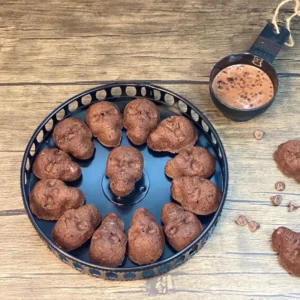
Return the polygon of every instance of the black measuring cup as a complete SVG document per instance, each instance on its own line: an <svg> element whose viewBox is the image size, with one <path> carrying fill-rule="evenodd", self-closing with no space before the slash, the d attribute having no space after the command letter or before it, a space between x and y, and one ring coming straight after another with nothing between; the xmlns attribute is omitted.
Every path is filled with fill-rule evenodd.
<svg viewBox="0 0 300 300"><path fill-rule="evenodd" d="M211 98L218 109L227 117L235 121L246 121L251 119L266 111L272 104L277 93L278 87L278 77L275 70L271 64L288 38L290 34L289 30L282 26L279 26L280 30L279 34L275 33L273 25L274 24L268 23L262 31L257 39L248 52L229 55L217 62L211 72L209 86ZM251 65L262 70L262 71L268 75L272 82L274 87L274 95L267 103L259 107L251 109L240 109L229 106L220 100L214 92L212 85L213 81L217 74L225 68L236 64L242 64Z"/></svg>

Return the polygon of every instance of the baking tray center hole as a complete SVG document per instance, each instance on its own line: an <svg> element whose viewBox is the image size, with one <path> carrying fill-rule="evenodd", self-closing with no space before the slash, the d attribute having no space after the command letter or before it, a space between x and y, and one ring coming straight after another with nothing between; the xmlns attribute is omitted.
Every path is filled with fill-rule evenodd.
<svg viewBox="0 0 300 300"><path fill-rule="evenodd" d="M146 171L144 169L142 179L137 182L136 183L134 188L132 192L128 195L124 197L119 197L113 194L113 193L110 188L110 179L104 174L103 178L102 179L102 187L104 194L109 201L119 206L128 206L133 205L143 200L147 194L150 186L150 182L149 177Z"/></svg>

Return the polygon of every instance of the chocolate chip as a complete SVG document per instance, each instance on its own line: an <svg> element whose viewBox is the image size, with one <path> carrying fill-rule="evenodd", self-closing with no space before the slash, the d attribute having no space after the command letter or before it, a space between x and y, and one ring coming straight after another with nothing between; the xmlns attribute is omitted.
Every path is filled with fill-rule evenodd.
<svg viewBox="0 0 300 300"><path fill-rule="evenodd" d="M279 181L275 183L275 189L278 191L284 191L285 189L285 183L281 181Z"/></svg>
<svg viewBox="0 0 300 300"><path fill-rule="evenodd" d="M256 130L253 134L253 136L254 136L256 140L261 140L264 136L264 132L260 130Z"/></svg>
<svg viewBox="0 0 300 300"><path fill-rule="evenodd" d="M281 204L282 200L282 199L281 195L273 195L275 196L271 196L270 199L272 203L273 206L279 206Z"/></svg>
<svg viewBox="0 0 300 300"><path fill-rule="evenodd" d="M248 223L248 227L251 232L255 232L256 231L260 228L260 224L255 221L251 221Z"/></svg>
<svg viewBox="0 0 300 300"><path fill-rule="evenodd" d="M248 220L247 219L244 215L240 215L235 221L237 225L242 226L244 226L248 224Z"/></svg>
<svg viewBox="0 0 300 300"><path fill-rule="evenodd" d="M288 212L291 212L298 209L300 207L291 201L288 203Z"/></svg>
<svg viewBox="0 0 300 300"><path fill-rule="evenodd" d="M228 77L227 80L230 84L233 84L234 83L234 79L230 77Z"/></svg>

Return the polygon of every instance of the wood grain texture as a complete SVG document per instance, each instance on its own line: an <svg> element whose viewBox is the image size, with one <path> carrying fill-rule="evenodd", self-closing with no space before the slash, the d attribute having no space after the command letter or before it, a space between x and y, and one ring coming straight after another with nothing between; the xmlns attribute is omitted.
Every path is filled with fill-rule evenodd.
<svg viewBox="0 0 300 300"><path fill-rule="evenodd" d="M288 214L286 204L291 200L300 203L299 184L283 176L277 169L272 157L277 145L289 139L299 138L300 90L300 47L299 20L293 23L296 47L282 50L274 65L280 74L280 86L276 102L264 115L245 123L236 123L224 118L211 102L208 92L208 78L210 70L216 61L227 54L247 50L275 9L274 0L258 1L225 0L179 1L140 0L98 1L94 0L70 1L7 0L0 3L0 167L0 220L1 250L0 299L6 300L83 299L185 299L296 299L300 299L299 280L289 275L278 265L276 256L270 246L270 235L275 228L282 225L300 231L299 210ZM185 264L163 276L145 280L126 282L115 282L96 279L73 270L55 258L44 245L31 225L24 210L19 186L19 173L23 152L30 137L38 125L56 106L79 92L113 80L140 80L151 81L177 92L191 101L211 120L223 141L228 158L230 171L230 182L228 196L219 224L204 248ZM247 228L235 226L234 220L241 213L261 223L261 228L255 233L250 233ZM277 180L285 181L287 188L282 194L284 203L279 207L271 207L269 197L276 193L274 185ZM258 129L265 131L265 138L259 142L253 138L253 132ZM286 7L284 14L290 13L292 8Z"/></svg>

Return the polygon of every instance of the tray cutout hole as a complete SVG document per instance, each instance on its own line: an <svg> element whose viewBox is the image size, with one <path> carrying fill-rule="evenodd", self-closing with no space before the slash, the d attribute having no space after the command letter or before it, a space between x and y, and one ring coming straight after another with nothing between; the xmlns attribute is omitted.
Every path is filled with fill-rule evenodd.
<svg viewBox="0 0 300 300"><path fill-rule="evenodd" d="M179 257L178 257L175 262L176 266L177 266L181 265L184 261L185 260L185 256L183 255Z"/></svg>
<svg viewBox="0 0 300 300"><path fill-rule="evenodd" d="M198 249L198 245L197 245L193 246L193 247L189 252L190 257L191 256L195 255L195 253L196 253Z"/></svg>
<svg viewBox="0 0 300 300"><path fill-rule="evenodd" d="M56 118L58 121L62 120L65 116L65 111L66 110L62 109L60 111L56 113Z"/></svg>
<svg viewBox="0 0 300 300"><path fill-rule="evenodd" d="M89 272L92 276L98 277L102 276L101 275L100 271L99 271L95 269L90 269Z"/></svg>
<svg viewBox="0 0 300 300"><path fill-rule="evenodd" d="M132 280L136 278L136 274L132 273L126 273L123 275L124 279L128 280Z"/></svg>
<svg viewBox="0 0 300 300"><path fill-rule="evenodd" d="M76 101L72 101L74 102L71 102L68 106L69 111L74 112L78 107L78 102Z"/></svg>
<svg viewBox="0 0 300 300"><path fill-rule="evenodd" d="M33 156L35 153L36 148L34 143L33 143L29 151L29 153Z"/></svg>
<svg viewBox="0 0 300 300"><path fill-rule="evenodd" d="M43 140L44 136L44 132L41 130L38 134L36 138L37 142L39 143Z"/></svg>
<svg viewBox="0 0 300 300"><path fill-rule="evenodd" d="M202 122L202 126L205 132L208 132L209 131L209 127L208 126L204 120L202 120L201 124Z"/></svg>
<svg viewBox="0 0 300 300"><path fill-rule="evenodd" d="M111 89L111 93L113 97L120 97L122 93L122 91L120 87L114 87Z"/></svg>
<svg viewBox="0 0 300 300"><path fill-rule="evenodd" d="M217 146L217 142L215 137L214 134L211 134L211 140L215 146L216 144Z"/></svg>
<svg viewBox="0 0 300 300"><path fill-rule="evenodd" d="M194 121L197 122L199 121L199 115L193 110L191 110L191 115Z"/></svg>
<svg viewBox="0 0 300 300"><path fill-rule="evenodd" d="M158 272L160 273L164 273L168 271L169 271L170 266L168 265L170 264L165 264L167 265L163 265L158 268Z"/></svg>
<svg viewBox="0 0 300 300"><path fill-rule="evenodd" d="M181 100L178 102L178 106L181 112L186 113L188 109L187 105L183 102Z"/></svg>
<svg viewBox="0 0 300 300"><path fill-rule="evenodd" d="M157 90L154 90L154 99L156 100L160 100L161 98L161 92Z"/></svg>
<svg viewBox="0 0 300 300"><path fill-rule="evenodd" d="M147 91L145 87L142 87L141 89L141 93L143 97L145 97L147 93Z"/></svg>
<svg viewBox="0 0 300 300"><path fill-rule="evenodd" d="M132 86L127 86L126 88L126 92L127 96L132 96L130 97L136 96L137 92L136 88Z"/></svg>
<svg viewBox="0 0 300 300"><path fill-rule="evenodd" d="M26 166L25 166L27 171L29 171L31 164L30 165L30 160L28 157L26 160Z"/></svg>
<svg viewBox="0 0 300 300"><path fill-rule="evenodd" d="M96 92L96 98L99 100L104 100L106 98L107 94L105 90L103 89Z"/></svg>
<svg viewBox="0 0 300 300"><path fill-rule="evenodd" d="M24 172L24 183L26 187L26 185L28 180L28 176L27 172Z"/></svg>
<svg viewBox="0 0 300 300"><path fill-rule="evenodd" d="M118 275L116 273L112 272L108 272L107 271L106 276L108 279L112 279L113 280L118 278Z"/></svg>
<svg viewBox="0 0 300 300"><path fill-rule="evenodd" d="M222 159L223 157L221 151L221 149L219 147L218 154L219 158Z"/></svg>
<svg viewBox="0 0 300 300"><path fill-rule="evenodd" d="M81 264L74 262L73 265L74 268L79 271L83 271L84 269L84 268Z"/></svg>
<svg viewBox="0 0 300 300"><path fill-rule="evenodd" d="M142 274L143 278L147 278L155 276L154 275L154 274L153 270L146 270L142 272Z"/></svg>
<svg viewBox="0 0 300 300"><path fill-rule="evenodd" d="M67 264L68 264L68 260L64 255L60 254L59 253L59 257L61 261Z"/></svg>
<svg viewBox="0 0 300 300"><path fill-rule="evenodd" d="M51 119L46 123L45 127L47 131L51 131L53 127L53 120Z"/></svg>
<svg viewBox="0 0 300 300"><path fill-rule="evenodd" d="M81 98L81 103L86 106L87 105L89 105L91 103L92 99L91 95L89 94L86 95Z"/></svg>
<svg viewBox="0 0 300 300"><path fill-rule="evenodd" d="M168 94L165 94L164 99L167 105L172 106L173 106L175 102L174 97Z"/></svg>

